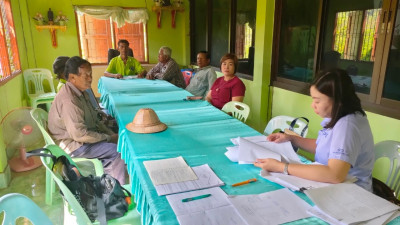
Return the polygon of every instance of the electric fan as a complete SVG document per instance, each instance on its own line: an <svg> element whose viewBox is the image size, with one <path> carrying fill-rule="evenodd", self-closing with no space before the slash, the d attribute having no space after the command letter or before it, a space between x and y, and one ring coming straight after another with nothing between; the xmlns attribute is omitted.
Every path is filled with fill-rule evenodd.
<svg viewBox="0 0 400 225"><path fill-rule="evenodd" d="M0 123L3 135L4 142L7 150L14 154L11 154L12 158L8 161L11 169L16 172L20 172L30 170L38 167L42 164L39 157L34 157L26 158L26 150L34 148L40 146L39 144L43 143L42 135L36 123L32 118L30 114L30 108L24 107L26 108L18 108L13 110L9 112L5 115ZM15 154L18 149L19 151L19 155Z"/></svg>

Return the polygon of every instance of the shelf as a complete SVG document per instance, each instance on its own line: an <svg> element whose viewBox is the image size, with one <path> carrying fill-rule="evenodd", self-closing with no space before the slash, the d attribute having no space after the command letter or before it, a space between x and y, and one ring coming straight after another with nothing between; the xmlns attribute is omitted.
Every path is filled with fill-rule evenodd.
<svg viewBox="0 0 400 225"><path fill-rule="evenodd" d="M172 24L171 24L173 28L175 28L175 24L176 12L184 12L185 10L183 6L184 5L176 6L158 6L154 5L152 8L152 11L157 13L157 27L160 28L161 28L161 15L162 11L170 11L171 13Z"/></svg>
<svg viewBox="0 0 400 225"><path fill-rule="evenodd" d="M36 28L39 32L43 30L43 29L47 29L49 30L51 35L52 45L55 49L57 46L56 30L66 31L67 27L66 25L60 26L62 25L35 25Z"/></svg>

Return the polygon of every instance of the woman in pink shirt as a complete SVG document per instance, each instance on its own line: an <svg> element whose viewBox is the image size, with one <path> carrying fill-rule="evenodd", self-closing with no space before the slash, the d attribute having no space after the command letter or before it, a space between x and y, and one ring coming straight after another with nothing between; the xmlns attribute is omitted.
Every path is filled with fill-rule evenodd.
<svg viewBox="0 0 400 225"><path fill-rule="evenodd" d="M244 97L246 88L243 82L239 78L235 76L236 71L238 62L236 55L228 53L222 57L220 61L220 69L224 76L217 79L212 86L206 97L206 100L216 107L220 109L228 102L233 101L237 101L242 102Z"/></svg>

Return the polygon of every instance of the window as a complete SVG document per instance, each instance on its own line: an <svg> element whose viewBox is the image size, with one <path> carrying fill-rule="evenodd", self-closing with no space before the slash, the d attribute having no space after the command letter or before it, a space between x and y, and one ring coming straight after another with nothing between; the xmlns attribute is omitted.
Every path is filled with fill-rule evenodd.
<svg viewBox="0 0 400 225"><path fill-rule="evenodd" d="M257 1L233 0L207 1L209 0L194 0L190 2L191 22L191 47L192 51L191 58L191 62L196 62L196 56L199 51L206 50L211 54L211 65L219 68L220 64L219 62L222 56L229 52L235 53L240 61L237 69L238 73L253 76L255 33L256 11Z"/></svg>
<svg viewBox="0 0 400 225"><path fill-rule="evenodd" d="M20 65L18 49L16 40L16 36L13 19L12 18L11 6L9 0L0 0L0 61L0 82L13 74L14 74L20 71Z"/></svg>
<svg viewBox="0 0 400 225"><path fill-rule="evenodd" d="M274 59L272 71L272 85L303 93L308 93L308 86L318 70L336 67L346 70L352 79L353 83L365 109L369 111L400 119L400 10L396 0L378 0L368 1L358 0L354 1L340 0L282 0L276 2L276 19L274 43Z"/></svg>
<svg viewBox="0 0 400 225"><path fill-rule="evenodd" d="M145 43L146 37L146 26L142 23L126 23L122 28L117 28L116 23L111 20L100 20L86 14L78 15L79 36L80 40L81 52L82 57L93 63L108 63L108 49L113 48L117 48L118 39L125 39L129 41L130 45L129 47L133 49L134 57L140 62L148 62L147 55L147 47Z"/></svg>

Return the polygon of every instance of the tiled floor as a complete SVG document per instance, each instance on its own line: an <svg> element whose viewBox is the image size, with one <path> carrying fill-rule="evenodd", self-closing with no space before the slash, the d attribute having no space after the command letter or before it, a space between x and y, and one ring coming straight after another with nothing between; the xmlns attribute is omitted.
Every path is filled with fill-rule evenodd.
<svg viewBox="0 0 400 225"><path fill-rule="evenodd" d="M46 205L45 200L45 169L42 165L40 167L30 171L16 173L12 171L11 181L8 187L4 189L0 189L0 196L9 193L20 193L30 198L43 210L53 223L55 225L63 225L63 201L61 196L58 190L53 194L53 202L52 206ZM23 221L18 221L18 224L28 224ZM0 221L2 221L2 217L1 215Z"/></svg>

